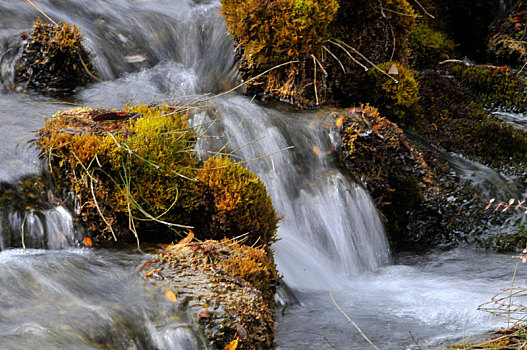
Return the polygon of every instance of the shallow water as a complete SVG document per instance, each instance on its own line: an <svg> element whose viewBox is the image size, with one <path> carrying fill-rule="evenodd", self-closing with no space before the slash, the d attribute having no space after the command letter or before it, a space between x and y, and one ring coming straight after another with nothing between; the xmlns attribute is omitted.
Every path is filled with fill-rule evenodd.
<svg viewBox="0 0 527 350"><path fill-rule="evenodd" d="M502 288L510 286L516 261L509 256L466 249L390 256L381 222L367 193L338 171L333 150L338 136L332 128L332 110L302 113L282 105L264 105L235 93L208 101L208 106L194 114L195 126L220 116L210 132L237 154L244 159L265 158L247 163L264 181L283 220L279 232L281 239L275 246L277 266L300 302L277 312L277 343L281 349L315 349L335 347L339 349L366 349L370 347L331 301L330 290L338 304L380 349L404 349L413 344L411 333L419 343L436 343L482 333L503 325L503 321L476 308ZM58 348L92 349L95 345L115 349L192 349L200 345L189 330L184 315L159 312L167 307L166 301L138 278L135 269L145 257L135 253L75 248L73 229L65 244L44 246L63 250L7 250L0 252L0 341L5 349ZM97 73L103 81L79 90L72 100L87 105L117 108L129 100L148 102L176 96L188 96L219 92L232 87L238 82L232 44L217 13L219 1L75 1L45 0L37 2L52 18L76 22L82 25L87 44L94 53ZM39 173L38 151L28 143L35 137L34 131L43 125L43 117L68 107L36 94L26 95L3 90L0 96L0 181L14 182L23 175ZM37 13L26 1L0 0L0 11L6 15L0 24L0 42L12 41L22 32L28 32ZM519 265L516 284L526 284L526 266ZM213 151L215 144L200 144L200 152ZM68 230L50 224L47 232ZM482 170L475 166L466 177L475 176ZM8 76L9 67L2 66L3 77ZM3 80L2 84L6 90L11 82Z"/></svg>

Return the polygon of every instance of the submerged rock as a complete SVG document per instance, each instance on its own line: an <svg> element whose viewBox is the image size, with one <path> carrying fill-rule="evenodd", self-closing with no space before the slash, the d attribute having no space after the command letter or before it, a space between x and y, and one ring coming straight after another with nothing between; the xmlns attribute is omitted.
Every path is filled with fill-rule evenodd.
<svg viewBox="0 0 527 350"><path fill-rule="evenodd" d="M205 335L205 342L211 349L225 350L229 344L238 344L232 349L271 349L275 348L274 337L274 327L275 321L274 298L278 277L271 253L265 249L245 246L234 240L213 241L209 240L198 243L191 243L187 238L180 243L170 245L161 250L154 260L146 263L141 270L144 276L165 289L165 296L185 310L195 329L200 333Z"/></svg>

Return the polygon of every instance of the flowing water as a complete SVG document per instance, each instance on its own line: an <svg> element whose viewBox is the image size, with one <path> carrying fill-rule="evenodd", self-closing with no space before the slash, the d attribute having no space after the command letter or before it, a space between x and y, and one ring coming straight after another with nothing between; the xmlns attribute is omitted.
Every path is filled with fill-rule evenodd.
<svg viewBox="0 0 527 350"><path fill-rule="evenodd" d="M468 248L391 256L381 221L367 193L338 170L335 153L339 137L333 127L335 110L326 109L315 112L299 112L281 104L260 104L236 92L210 99L192 118L196 128L213 123L208 132L212 141L199 143L199 151L202 155L222 147L238 156L263 179L283 220L278 233L281 240L274 246L278 266L290 291L289 295L279 297L285 306L277 311L277 343L281 349L365 349L371 347L333 303L330 293L338 304L380 349L405 349L413 344L412 335L420 343L437 343L476 334L501 326L501 320L476 308L501 289L511 285L515 262L509 256L483 252ZM83 235L74 226L70 214L61 207L46 209L5 209L0 218L0 340L1 349L57 348L94 349L192 349L200 347L199 336L193 333L184 314L179 310L171 310L161 295L139 278L135 269L149 257L130 251L78 249L76 242ZM51 18L80 23L88 47L94 53L96 72L102 81L78 90L73 99L82 104L116 109L129 100L148 102L176 96L191 96L224 91L239 83L232 43L218 14L219 1L206 0L114 1L42 0L37 3ZM24 0L0 0L0 76L3 82L0 97L0 182L14 184L20 177L39 173L38 152L29 142L35 137L33 132L43 125L43 117L67 107L37 94L25 95L11 91L13 70L12 63L17 56L21 32L29 32L38 12ZM516 284L527 283L527 270L521 265L516 274ZM458 168L471 170L469 176L476 177L482 169L463 162ZM27 232L26 252L21 248L21 231Z"/></svg>

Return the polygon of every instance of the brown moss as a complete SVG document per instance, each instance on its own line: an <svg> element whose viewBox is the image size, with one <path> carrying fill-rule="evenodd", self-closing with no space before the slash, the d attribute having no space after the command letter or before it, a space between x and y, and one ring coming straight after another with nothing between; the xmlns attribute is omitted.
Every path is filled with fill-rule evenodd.
<svg viewBox="0 0 527 350"><path fill-rule="evenodd" d="M84 85L92 81L92 68L89 51L84 48L82 35L77 25L60 22L55 25L43 24L39 18L34 22L34 28L23 48L22 55L16 64L16 81L25 88L48 93L70 93L78 86Z"/></svg>

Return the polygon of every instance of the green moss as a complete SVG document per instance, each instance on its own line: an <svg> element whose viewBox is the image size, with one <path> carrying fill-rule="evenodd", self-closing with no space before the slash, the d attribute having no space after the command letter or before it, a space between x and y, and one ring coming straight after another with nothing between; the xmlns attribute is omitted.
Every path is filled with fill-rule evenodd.
<svg viewBox="0 0 527 350"><path fill-rule="evenodd" d="M510 111L524 111L527 106L527 82L524 77L517 75L516 73L510 72L508 67L470 66L460 65L456 65L450 68L451 74L455 77L478 97L478 101L485 105L486 108L493 109L499 108Z"/></svg>
<svg viewBox="0 0 527 350"><path fill-rule="evenodd" d="M48 93L70 93L78 86L84 85L92 81L90 54L83 46L83 38L77 25L60 22L54 26L42 23L38 18L34 24L34 28L23 48L22 55L16 64L16 81L24 87Z"/></svg>
<svg viewBox="0 0 527 350"><path fill-rule="evenodd" d="M412 32L409 37L409 45L411 53L411 60L412 64L418 66L435 65L442 59L446 59L449 55L453 53L455 45L453 41L448 38L444 33L434 29L429 25L428 21L419 21L414 27Z"/></svg>
<svg viewBox="0 0 527 350"><path fill-rule="evenodd" d="M393 79L375 69L368 71L368 84L367 82L365 101L375 105L388 119L399 120L403 120L415 114L419 99L419 85L414 76L414 73L409 69L396 62L387 62L379 65L380 70L388 73L392 66L395 66L398 72L397 74L392 74Z"/></svg>
<svg viewBox="0 0 527 350"><path fill-rule="evenodd" d="M198 172L198 192L205 202L205 208L207 208L212 219L209 231L216 238L228 237L233 238L247 233L247 245L260 244L267 245L276 240L276 235L278 219L270 198L261 180L248 170L226 158L221 157L209 158Z"/></svg>

